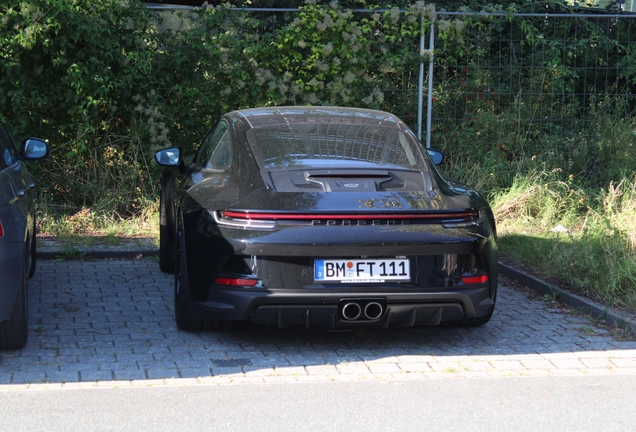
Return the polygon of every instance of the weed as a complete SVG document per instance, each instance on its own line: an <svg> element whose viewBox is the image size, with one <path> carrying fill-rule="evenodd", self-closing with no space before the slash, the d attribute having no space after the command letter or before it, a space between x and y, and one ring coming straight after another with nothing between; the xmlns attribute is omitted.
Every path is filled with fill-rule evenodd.
<svg viewBox="0 0 636 432"><path fill-rule="evenodd" d="M96 239L93 237L83 237L82 239L84 244L87 246L94 246L96 243Z"/></svg>
<svg viewBox="0 0 636 432"><path fill-rule="evenodd" d="M58 260L62 261L67 260L80 260L86 257L86 253L79 251L76 247L65 244L62 249L58 258Z"/></svg>
<svg viewBox="0 0 636 432"><path fill-rule="evenodd" d="M598 334L596 330L597 329L595 329L591 327L581 327L579 330L579 331L587 336L594 336Z"/></svg>
<svg viewBox="0 0 636 432"><path fill-rule="evenodd" d="M559 307L559 300L558 302L559 297L559 293L557 291L553 291L549 294L545 294L543 297L543 300L548 303L548 306L553 307Z"/></svg>
<svg viewBox="0 0 636 432"><path fill-rule="evenodd" d="M609 333L614 340L621 341L636 341L636 335L633 334L621 328L612 328L609 332Z"/></svg>
<svg viewBox="0 0 636 432"><path fill-rule="evenodd" d="M114 232L109 232L104 239L105 243L109 245L114 246L121 244L122 240L122 239L116 236Z"/></svg>

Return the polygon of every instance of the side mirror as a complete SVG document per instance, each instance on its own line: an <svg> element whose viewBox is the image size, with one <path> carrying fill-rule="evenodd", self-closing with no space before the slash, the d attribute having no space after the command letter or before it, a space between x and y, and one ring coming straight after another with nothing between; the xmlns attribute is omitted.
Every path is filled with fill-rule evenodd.
<svg viewBox="0 0 636 432"><path fill-rule="evenodd" d="M444 158L444 154L440 151L435 149L430 149L430 147L427 151L433 163L437 166L439 165L443 162Z"/></svg>
<svg viewBox="0 0 636 432"><path fill-rule="evenodd" d="M182 162L181 155L181 149L178 147L172 147L155 152L155 158L156 162L160 165L168 167L175 167L179 166Z"/></svg>
<svg viewBox="0 0 636 432"><path fill-rule="evenodd" d="M37 138L27 138L22 142L21 158L27 160L34 160L43 158L47 156L49 152L49 148L48 143L41 139Z"/></svg>

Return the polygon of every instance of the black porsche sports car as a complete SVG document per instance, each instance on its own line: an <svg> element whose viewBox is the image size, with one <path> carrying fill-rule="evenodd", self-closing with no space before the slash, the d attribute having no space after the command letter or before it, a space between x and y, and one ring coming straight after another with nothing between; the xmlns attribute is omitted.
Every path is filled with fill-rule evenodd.
<svg viewBox="0 0 636 432"><path fill-rule="evenodd" d="M178 326L186 331L220 327L224 322L250 319L256 323L282 327L294 325L337 327L439 325L479 326L489 321L494 311L497 289L497 253L495 221L487 201L475 189L444 179L434 166L444 158L439 151L425 149L405 123L392 114L374 110L328 107L274 107L239 110L225 114L211 130L190 162L185 162L180 147L167 148L156 153L157 162L166 167L161 178L160 269L175 274L175 317Z"/></svg>

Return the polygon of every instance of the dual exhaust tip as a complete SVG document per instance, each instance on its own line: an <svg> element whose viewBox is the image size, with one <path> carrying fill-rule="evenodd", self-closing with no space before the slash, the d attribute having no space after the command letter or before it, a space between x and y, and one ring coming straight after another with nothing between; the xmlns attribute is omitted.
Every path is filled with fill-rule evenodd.
<svg viewBox="0 0 636 432"><path fill-rule="evenodd" d="M340 305L339 309L342 320L347 321L371 321L380 319L383 315L386 309L386 301L382 300L343 300Z"/></svg>

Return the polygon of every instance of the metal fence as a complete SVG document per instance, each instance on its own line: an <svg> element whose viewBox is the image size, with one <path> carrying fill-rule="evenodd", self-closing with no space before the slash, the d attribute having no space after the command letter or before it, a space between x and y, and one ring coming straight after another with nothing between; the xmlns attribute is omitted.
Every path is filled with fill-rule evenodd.
<svg viewBox="0 0 636 432"><path fill-rule="evenodd" d="M526 14L509 17L496 15L487 16L477 15L465 16L471 39L463 42L473 51L457 62L456 48L447 46L436 50L434 85L434 96L446 98L440 105L433 104L433 128L449 140L449 132L472 126L484 115L492 121L500 120L500 134L535 142L546 136L570 138L587 129L600 111L614 111L617 115L633 110L636 99L636 15L550 15Z"/></svg>
<svg viewBox="0 0 636 432"><path fill-rule="evenodd" d="M470 145L483 129L491 135L480 139L502 140L497 145L506 147L505 140L525 142L537 147L553 145L555 136L565 141L587 129L600 110L627 113L636 106L636 14L522 14L437 12L437 29L443 21L461 20L464 27L462 43L450 42L437 31L411 41L414 52L422 52L434 48L431 65L427 61L386 77L384 83L385 109L398 115L415 130L423 130L422 139L438 147L455 148ZM277 26L289 24L297 14L297 9L240 9L258 17L264 33L275 31ZM163 11L171 8L166 6L148 6ZM372 12L359 10L356 14L368 14Z"/></svg>

